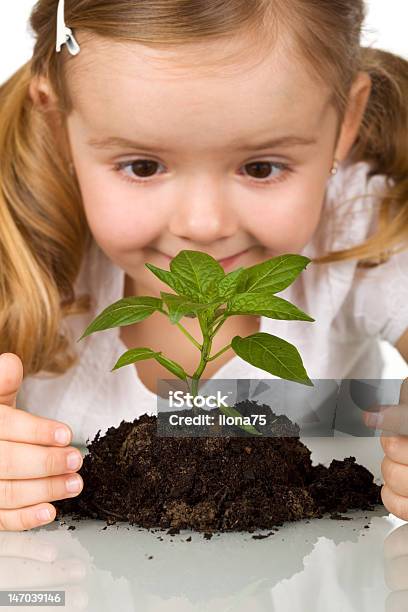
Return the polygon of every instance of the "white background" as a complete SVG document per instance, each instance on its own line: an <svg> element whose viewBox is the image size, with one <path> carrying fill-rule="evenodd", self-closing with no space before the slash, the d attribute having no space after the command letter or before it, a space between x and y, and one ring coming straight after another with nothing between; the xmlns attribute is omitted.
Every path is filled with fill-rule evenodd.
<svg viewBox="0 0 408 612"><path fill-rule="evenodd" d="M0 83L7 79L19 66L27 61L32 56L33 39L28 26L28 20L32 7L36 3L32 0L18 0L12 3L0 0ZM396 53L408 59L408 41L407 31L408 19L408 0L366 0L368 12L362 41L362 45L382 48ZM397 351L387 343L382 343L387 360L387 365L383 373L383 377L396 378L408 376L408 369ZM58 0L55 0L55 8L57 13Z"/></svg>

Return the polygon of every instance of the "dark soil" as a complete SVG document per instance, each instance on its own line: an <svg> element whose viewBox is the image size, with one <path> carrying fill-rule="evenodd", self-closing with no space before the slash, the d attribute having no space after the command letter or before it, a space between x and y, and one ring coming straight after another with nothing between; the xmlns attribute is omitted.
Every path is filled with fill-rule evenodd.
<svg viewBox="0 0 408 612"><path fill-rule="evenodd" d="M157 432L157 417L144 415L132 423L123 421L117 428L111 427L102 438L99 434L87 445L88 451L79 472L85 483L80 496L55 502L58 520L67 513L76 517L105 519L110 524L116 521L124 521L146 528L158 527L173 530L189 528L210 534L215 531L253 531L257 529L270 529L287 521L295 521L308 518L320 518L326 513L339 514L351 509L372 510L376 504L381 504L380 487L374 483L372 474L364 467L356 464L354 457L332 461L328 468L322 465L312 466L310 458L311 452L299 439L299 428L285 416L277 416L266 405L260 406L254 401L243 401L234 406L243 414L253 414L258 411L268 415L268 437L249 436L239 429L240 436L217 437L207 435L199 437L158 437ZM275 431L275 437L271 437L271 430Z"/></svg>

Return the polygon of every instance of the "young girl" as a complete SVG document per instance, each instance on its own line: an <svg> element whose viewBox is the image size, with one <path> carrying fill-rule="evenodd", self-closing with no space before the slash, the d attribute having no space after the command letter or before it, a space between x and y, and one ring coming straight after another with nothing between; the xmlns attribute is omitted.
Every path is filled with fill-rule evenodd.
<svg viewBox="0 0 408 612"><path fill-rule="evenodd" d="M156 409L156 380L170 374L152 359L110 372L117 359L127 348L144 346L161 351L191 373L197 366L198 350L158 312L138 324L94 334L75 344L86 327L106 306L127 295L154 295L169 289L144 266L147 261L164 268L181 249L202 250L219 260L225 271L250 266L282 253L303 253L314 261L281 295L315 318L313 323L240 316L229 317L213 341L213 355L234 337L265 331L283 337L298 348L310 378L381 378L382 364L378 338L389 340L408 361L408 250L407 62L391 53L359 46L364 14L363 0L316 1L229 0L214 2L139 0L70 0L65 2L38 0L30 21L36 40L33 57L0 88L0 193L1 303L0 381L0 530L29 529L55 519L54 500L81 492L81 453L70 444L83 444L99 431ZM408 440L400 436L385 439L383 502L391 512L408 517ZM267 372L251 366L229 350L208 365L203 378L268 378ZM199 321L189 318L182 323L194 338L200 339Z"/></svg>

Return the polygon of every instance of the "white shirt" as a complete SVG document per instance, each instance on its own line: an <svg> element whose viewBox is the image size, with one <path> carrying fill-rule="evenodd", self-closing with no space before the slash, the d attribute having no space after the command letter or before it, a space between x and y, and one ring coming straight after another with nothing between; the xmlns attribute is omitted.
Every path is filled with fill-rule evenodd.
<svg viewBox="0 0 408 612"><path fill-rule="evenodd" d="M357 269L356 259L326 264L309 264L292 285L278 294L314 318L316 322L284 321L261 317L260 331L276 335L295 345L301 356L310 379L381 378L381 372L384 365L379 342L380 337L394 345L408 327L408 251L404 250L379 267ZM125 272L110 260L94 241L84 259L75 286L78 295L88 291L95 300L91 312L66 318L64 322L79 353L79 362L62 375L49 375L42 373L24 378L18 397L18 406L36 414L67 423L74 430L73 444L84 445L87 439L92 440L98 431L103 435L110 426L118 427L122 420L131 421L143 413L156 414L158 397L143 385L133 364L111 371L117 360L128 348L121 340L119 327L95 333L76 343L88 324L106 307L123 297ZM318 256L330 250L338 250L362 243L374 228L376 214L385 185L385 177L379 174L367 180L368 164L360 162L353 165L341 164L338 173L328 180L322 216L314 236L301 253L309 257ZM277 377L249 364L238 356L234 356L218 370L212 379L268 379ZM163 379L171 376L163 367Z"/></svg>

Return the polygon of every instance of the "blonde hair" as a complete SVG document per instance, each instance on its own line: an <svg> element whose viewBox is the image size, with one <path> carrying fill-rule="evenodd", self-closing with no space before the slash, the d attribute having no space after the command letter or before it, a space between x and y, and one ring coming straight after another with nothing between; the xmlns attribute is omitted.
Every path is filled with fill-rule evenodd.
<svg viewBox="0 0 408 612"><path fill-rule="evenodd" d="M36 40L33 57L0 87L0 330L0 352L14 351L22 358L26 376L44 370L57 374L63 373L78 360L70 340L60 327L66 316L90 310L90 295L76 296L73 287L83 258L92 238L84 214L79 186L74 176L69 173L69 160L48 114L35 105L28 94L31 78L41 75L46 77L56 95L61 118L67 117L73 106L65 80L66 63L74 60L63 45L61 53L55 53L57 0L38 0L29 19ZM232 38L246 33L259 40L270 40L278 35L280 27L294 35L296 55L315 77L330 85L333 93L331 101L338 114L339 126L344 119L350 88L359 70L370 74L373 85L359 134L350 153L350 162L366 161L370 163L370 176L381 174L386 176L389 189L381 202L377 231L364 243L352 249L330 253L314 260L317 264L354 258L370 262L370 258L382 258L406 240L408 224L408 137L407 120L408 62L396 55L377 49L360 47L361 31L365 16L364 0L291 0L209 0L198 3L194 0L103 0L70 0L65 3L65 19L76 35L80 30L116 41L135 42L153 47L164 46L168 49L185 44Z"/></svg>

